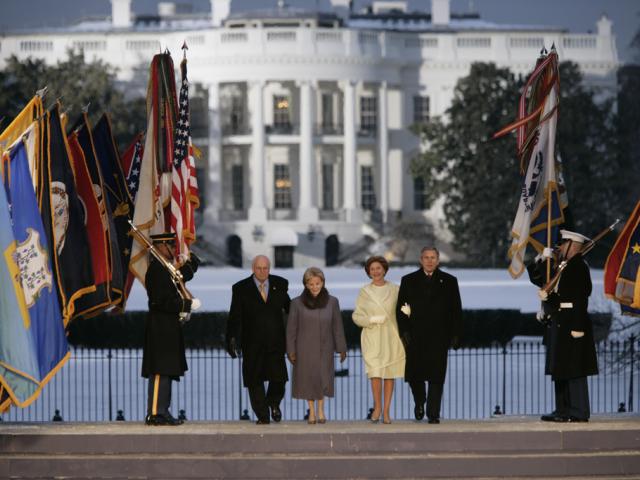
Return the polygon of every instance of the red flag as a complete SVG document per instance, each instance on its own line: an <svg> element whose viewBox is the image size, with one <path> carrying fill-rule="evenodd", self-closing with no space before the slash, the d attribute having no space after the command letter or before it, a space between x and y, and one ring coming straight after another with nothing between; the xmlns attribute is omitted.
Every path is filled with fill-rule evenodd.
<svg viewBox="0 0 640 480"><path fill-rule="evenodd" d="M107 234L101 211L100 204L95 191L86 162L85 156L78 138L78 132L74 131L68 137L70 158L75 175L78 196L84 208L84 219L90 251L96 291L87 296L88 302L86 310L81 313L85 316L94 315L111 305L110 292L110 286L111 276Z"/></svg>

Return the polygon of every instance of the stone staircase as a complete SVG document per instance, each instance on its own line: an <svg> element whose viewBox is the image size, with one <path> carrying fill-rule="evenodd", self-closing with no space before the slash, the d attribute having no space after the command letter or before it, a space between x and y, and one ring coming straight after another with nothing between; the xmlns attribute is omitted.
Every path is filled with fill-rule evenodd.
<svg viewBox="0 0 640 480"><path fill-rule="evenodd" d="M403 421L387 425L358 422L329 422L324 425L309 426L301 422L287 422L262 426L239 422L205 423L191 422L179 427L146 427L137 423L53 424L0 424L0 479L84 478L135 479L302 479L313 478L336 479L359 478L383 479L400 478L591 478L640 478L640 417L597 418L588 424L546 424L531 418L511 418L482 421L445 421L440 425Z"/></svg>

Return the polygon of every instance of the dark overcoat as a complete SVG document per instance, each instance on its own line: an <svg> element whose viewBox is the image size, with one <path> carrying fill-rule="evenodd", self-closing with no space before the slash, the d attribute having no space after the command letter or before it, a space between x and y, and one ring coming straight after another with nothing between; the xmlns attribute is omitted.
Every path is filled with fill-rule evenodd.
<svg viewBox="0 0 640 480"><path fill-rule="evenodd" d="M561 275L556 292L550 295L547 302L551 307L551 321L545 341L547 352L546 373L552 376L553 380L563 380L583 377L598 374L598 369L592 323L588 313L588 299L592 290L589 267L581 255L574 255L568 262ZM577 338L571 337L571 331L584 332L584 336Z"/></svg>
<svg viewBox="0 0 640 480"><path fill-rule="evenodd" d="M246 388L262 381L288 381L288 376L285 362L286 340L285 322L291 301L288 292L288 281L280 276L268 275L269 289L266 303L262 298L252 275L234 284L232 288L232 298L227 327L227 345L231 337L239 341L242 350L243 358L242 370L243 374L243 383Z"/></svg>
<svg viewBox="0 0 640 480"><path fill-rule="evenodd" d="M179 318L180 312L190 312L191 302L183 300L176 287L169 272L163 267L161 263L152 256L145 277L145 284L149 301L149 312L145 321L145 333L143 351L142 376L147 377L158 374L168 376L177 379L188 369L185 353L183 330ZM184 281L190 280L197 269L197 263L189 261L180 268Z"/></svg>
<svg viewBox="0 0 640 480"><path fill-rule="evenodd" d="M446 375L448 350L454 338L459 339L461 334L462 316L461 298L456 277L440 270L436 269L429 280L423 269L404 276L401 281L396 311L400 336L405 340L406 356L405 381L428 381L436 383L444 383ZM410 316L405 315L400 309L406 302L411 308Z"/></svg>

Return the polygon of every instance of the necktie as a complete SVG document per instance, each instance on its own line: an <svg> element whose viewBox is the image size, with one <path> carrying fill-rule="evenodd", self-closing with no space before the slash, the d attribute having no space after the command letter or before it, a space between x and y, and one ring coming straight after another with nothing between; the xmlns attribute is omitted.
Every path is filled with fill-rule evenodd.
<svg viewBox="0 0 640 480"><path fill-rule="evenodd" d="M267 300L267 294L265 288L265 284L260 282L259 287L260 294L264 302L268 301Z"/></svg>

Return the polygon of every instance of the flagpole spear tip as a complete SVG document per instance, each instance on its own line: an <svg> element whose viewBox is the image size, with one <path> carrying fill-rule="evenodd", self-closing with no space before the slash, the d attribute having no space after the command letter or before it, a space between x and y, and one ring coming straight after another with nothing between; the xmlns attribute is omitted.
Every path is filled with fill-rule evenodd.
<svg viewBox="0 0 640 480"><path fill-rule="evenodd" d="M84 114L88 114L88 111L90 106L90 102L89 101L86 105L81 108L82 113Z"/></svg>
<svg viewBox="0 0 640 480"><path fill-rule="evenodd" d="M183 57L186 61L186 55L188 48L186 40L184 40L181 48L183 51Z"/></svg>
<svg viewBox="0 0 640 480"><path fill-rule="evenodd" d="M47 92L48 88L48 87L46 84L44 87L38 90L36 90L36 95L43 99Z"/></svg>

